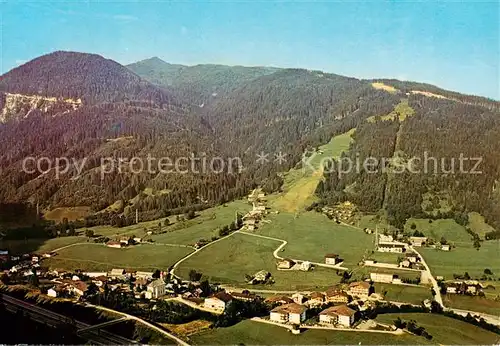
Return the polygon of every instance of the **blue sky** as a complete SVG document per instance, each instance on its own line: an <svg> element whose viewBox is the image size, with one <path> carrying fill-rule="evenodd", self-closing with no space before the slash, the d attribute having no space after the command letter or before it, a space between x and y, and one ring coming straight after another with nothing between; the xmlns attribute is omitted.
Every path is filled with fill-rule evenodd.
<svg viewBox="0 0 500 346"><path fill-rule="evenodd" d="M7 1L1 4L2 26L0 71L3 73L37 56L57 50L68 50L97 53L125 64L157 55L167 62L188 64L211 63L238 65L264 65L316 69L361 78L394 78L432 83L448 89L500 99L499 84L500 41L499 34L499 6L498 2L383 2L199 2L77 1Z"/></svg>

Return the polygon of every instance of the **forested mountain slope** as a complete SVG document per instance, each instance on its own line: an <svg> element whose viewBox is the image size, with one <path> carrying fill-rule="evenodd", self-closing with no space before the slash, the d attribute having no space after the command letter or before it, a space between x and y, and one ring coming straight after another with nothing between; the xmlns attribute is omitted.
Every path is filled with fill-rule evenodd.
<svg viewBox="0 0 500 346"><path fill-rule="evenodd" d="M2 184L0 191L0 202L40 202L42 208L50 209L56 206L90 206L96 212L120 199L127 200L137 196L135 208L142 210L165 210L185 205L198 203L201 192L214 191L209 197L212 202L224 198L235 185L235 181L221 178L225 175L215 176L197 176L190 174L165 174L160 176L144 170L137 174L116 170L102 176L101 160L112 158L119 159L139 158L145 163L148 155L156 158L167 157L174 161L179 157L188 157L193 152L205 151L209 155L218 155L211 138L212 130L199 116L192 114L176 103L167 91L144 80L117 63L95 55L67 52L57 52L36 59L2 76L1 83L5 101L15 92L21 106L13 108L3 106L2 111L7 113L5 124L0 124L0 180ZM78 107L71 108L45 107L45 103L36 103L23 107L23 101L41 96L46 99L63 100L67 97L82 99ZM75 178L73 165L67 174L56 177L55 162L56 158L67 158L81 167L82 174ZM46 158L39 170L30 166L28 173L22 168L25 157ZM161 200L142 195L146 186L172 192L163 196ZM213 184L221 186L212 189ZM67 165L63 162L61 170ZM17 114L7 114L13 111Z"/></svg>
<svg viewBox="0 0 500 346"><path fill-rule="evenodd" d="M102 102L114 102L131 100L146 101L159 105L169 103L171 98L168 92L149 83L118 63L95 54L58 51L37 58L12 70L0 77L0 91L4 92L67 98L81 98L84 104L94 104Z"/></svg>
<svg viewBox="0 0 500 346"><path fill-rule="evenodd" d="M380 82L393 86L393 91L374 88L371 80L362 80L310 70L210 65L185 66L168 64L155 57L126 67L97 55L67 52L56 52L36 59L0 77L2 118L4 123L0 123L0 203L39 202L44 209L65 206L90 206L94 212L105 210L131 217L132 211L138 210L144 218L157 218L173 211L207 207L243 196L256 186L263 186L267 192L280 190L282 183L279 173L300 165L303 152L328 142L334 136L355 128L354 143L348 155L396 157L401 161L425 151L440 157L463 153L484 156L484 174L475 176L433 175L401 175L388 178L387 173L352 172L341 177L327 173L317 192L325 204L350 199L367 212L387 208L393 223L400 224L406 218L424 213L423 196L430 193L448 193L456 212L479 211L491 220L495 219L500 201L498 155L499 131L498 102L450 92L424 84L385 80ZM137 157L146 163L147 157L175 159L192 156L240 158L244 169L166 174L155 172L113 172L102 175L101 161L111 157L115 159ZM50 158L67 157L82 165L82 173L76 178L70 174L55 180L55 171L26 173L22 169L23 159L29 156ZM401 122L380 117L392 111L405 99L416 114ZM274 154L285 153L286 162L274 162ZM257 154L267 153L268 162L256 162ZM423 90L444 96L437 97L413 92ZM120 208L105 209L119 200ZM109 215L104 213L101 219L109 221Z"/></svg>
<svg viewBox="0 0 500 346"><path fill-rule="evenodd" d="M499 106L493 101L467 96L461 101L425 96L418 94L409 94L409 106L415 111L414 115L402 121L392 118L363 123L357 128L352 147L347 156L353 160L358 156L362 162L368 157L374 157L379 160L373 174L363 170L339 174L338 164L329 172L325 173L325 180L318 188L317 192L325 204L332 204L346 200L352 200L365 211L376 212L383 208L387 211L390 222L400 228L409 217L451 217L459 219L469 212L475 211L483 214L489 223L500 229L500 201L498 187L500 176L500 112L493 110ZM451 209L445 214L434 212L444 195ZM399 168L410 164L416 169L412 172ZM389 159L384 165L383 158ZM414 88L414 84L407 87Z"/></svg>
<svg viewBox="0 0 500 346"><path fill-rule="evenodd" d="M264 75L270 74L278 70L277 68L259 67L227 66L223 65L205 64L192 66L188 66L175 64L169 64L158 58L154 57L128 65L127 67L142 77L157 85L171 88L178 98L188 104L203 107L213 101L247 82Z"/></svg>

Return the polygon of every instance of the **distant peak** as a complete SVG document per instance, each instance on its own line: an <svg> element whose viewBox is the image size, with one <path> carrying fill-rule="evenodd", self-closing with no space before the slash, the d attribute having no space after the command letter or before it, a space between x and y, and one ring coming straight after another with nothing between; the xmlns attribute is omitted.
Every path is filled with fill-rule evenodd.
<svg viewBox="0 0 500 346"><path fill-rule="evenodd" d="M139 61L138 63L147 63L164 64L169 64L160 58L156 56L153 57Z"/></svg>
<svg viewBox="0 0 500 346"><path fill-rule="evenodd" d="M165 61L156 56L153 57L148 60L157 61L165 62Z"/></svg>

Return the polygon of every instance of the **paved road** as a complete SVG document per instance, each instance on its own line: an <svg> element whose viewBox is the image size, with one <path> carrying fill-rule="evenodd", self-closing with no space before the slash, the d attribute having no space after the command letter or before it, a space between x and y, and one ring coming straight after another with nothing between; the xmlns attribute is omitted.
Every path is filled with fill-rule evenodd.
<svg viewBox="0 0 500 346"><path fill-rule="evenodd" d="M232 236L237 233L239 231L235 231L224 237L222 237L201 247L197 249L193 252L183 257L173 264L169 271L169 274L178 278L180 278L179 276L175 275L175 271L179 265L183 262L196 254L207 247L212 245L225 239Z"/></svg>
<svg viewBox="0 0 500 346"><path fill-rule="evenodd" d="M237 231L241 234L243 234L256 237L275 241L282 242L282 244L273 252L273 256L278 260L282 260L285 259L277 254L287 245L287 241L282 239L265 236L253 233L244 232L242 231ZM293 261L298 262L303 262L307 261L316 266L324 267L332 269L341 270L348 270L348 268L339 266L331 265L323 263L308 261L309 260L294 259L292 258Z"/></svg>
<svg viewBox="0 0 500 346"><path fill-rule="evenodd" d="M426 262L423 256L416 250L415 250L413 246L409 246L409 248L419 256L421 260L421 263L424 267L432 284L433 288L435 292L434 300L437 302L444 308L443 300L441 295L440 288L436 280L432 274L430 268Z"/></svg>
<svg viewBox="0 0 500 346"><path fill-rule="evenodd" d="M139 245L152 245L161 246L176 247L187 248L195 250L194 246L179 244L166 243L162 243L152 242L153 243L148 242L144 242Z"/></svg>
<svg viewBox="0 0 500 346"><path fill-rule="evenodd" d="M455 308L447 308L444 310L450 310L460 315L465 316L468 314L474 316L476 315L481 317L489 323L495 325L500 326L500 316L496 316L488 314L473 311L457 309Z"/></svg>
<svg viewBox="0 0 500 346"><path fill-rule="evenodd" d="M85 305L93 307L97 309L109 312L123 316L125 316L154 330L160 333L170 339L175 341L178 345L185 346L191 346L181 339L174 335L159 327L136 316L125 313L104 307L88 303Z"/></svg>

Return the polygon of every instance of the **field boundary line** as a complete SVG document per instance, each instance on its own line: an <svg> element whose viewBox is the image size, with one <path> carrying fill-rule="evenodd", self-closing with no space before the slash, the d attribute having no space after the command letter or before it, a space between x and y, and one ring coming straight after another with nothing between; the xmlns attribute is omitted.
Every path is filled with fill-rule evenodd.
<svg viewBox="0 0 500 346"><path fill-rule="evenodd" d="M224 237L222 237L203 246L197 249L191 253L187 255L180 259L172 265L168 272L173 276L179 278L181 278L179 276L175 275L175 271L179 265L183 262L196 254L209 246L219 242L228 238L239 232L240 231L235 231Z"/></svg>
<svg viewBox="0 0 500 346"><path fill-rule="evenodd" d="M87 306L93 307L97 309L117 314L123 316L140 323L148 327L157 331L166 336L170 339L177 342L180 346L190 346L189 344L176 336L168 332L163 329L158 327L151 323L136 316L108 308L102 306L86 303Z"/></svg>
<svg viewBox="0 0 500 346"><path fill-rule="evenodd" d="M270 240L279 241L283 243L273 252L273 256L277 259L279 260L283 260L285 258L278 255L278 252L282 250L288 243L287 241L282 239L265 236L260 235L241 231L238 232L238 233L247 235L261 238ZM317 266L329 268L338 270L342 270L346 271L350 269L345 267L335 266L323 263L316 262L305 260L298 259L294 259L292 258L293 261L298 262L309 262Z"/></svg>

